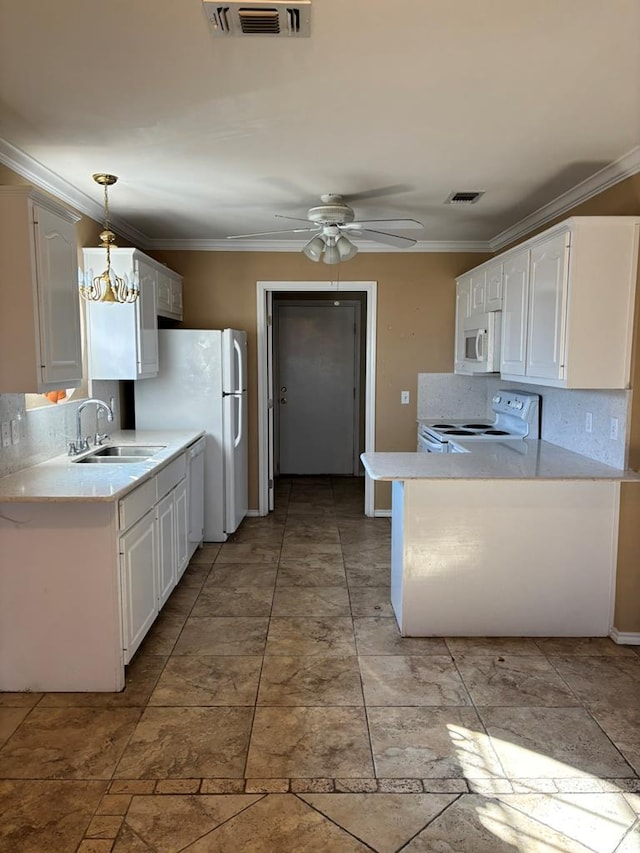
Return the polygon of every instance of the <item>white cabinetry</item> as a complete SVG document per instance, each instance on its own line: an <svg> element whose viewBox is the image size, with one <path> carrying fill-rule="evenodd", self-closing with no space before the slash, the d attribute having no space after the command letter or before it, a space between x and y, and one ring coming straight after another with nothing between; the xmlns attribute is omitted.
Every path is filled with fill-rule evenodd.
<svg viewBox="0 0 640 853"><path fill-rule="evenodd" d="M184 571L186 564L186 519L188 510L186 484L186 454L183 453L164 468L153 478L131 492L119 502L119 523L121 530L119 545L122 597L124 663L129 662Z"/></svg>
<svg viewBox="0 0 640 853"><path fill-rule="evenodd" d="M0 393L42 392L78 386L82 379L82 361L76 226L79 216L28 186L0 187Z"/></svg>
<svg viewBox="0 0 640 853"><path fill-rule="evenodd" d="M503 265L501 261L493 261L486 264L485 309L488 312L501 310L503 306Z"/></svg>
<svg viewBox="0 0 640 853"><path fill-rule="evenodd" d="M524 375L526 370L526 344L527 328L526 324L529 287L529 249L511 254L503 262L503 284L504 288L503 303L501 357L501 372L520 377Z"/></svg>
<svg viewBox="0 0 640 853"><path fill-rule="evenodd" d="M162 266L137 249L111 249L111 266L117 275L138 281L140 290L138 299L132 303L115 303L87 302L88 375L93 379L139 379L156 376L158 371L157 298L158 269ZM91 248L83 250L85 273L96 275L104 270L106 263L105 249Z"/></svg>
<svg viewBox="0 0 640 853"><path fill-rule="evenodd" d="M503 378L563 388L625 388L629 386L632 334L638 255L639 217L574 217L535 237L503 256L504 272L504 309L501 374Z"/></svg>
<svg viewBox="0 0 640 853"><path fill-rule="evenodd" d="M158 270L157 299L157 315L176 320L182 320L183 316L182 285L182 278L176 273L166 268Z"/></svg>
<svg viewBox="0 0 640 853"><path fill-rule="evenodd" d="M156 579L156 567L158 563L158 543L156 514L153 509L149 511L120 538L122 596L123 600L123 644L125 651L125 664L129 661L158 614L158 597Z"/></svg>

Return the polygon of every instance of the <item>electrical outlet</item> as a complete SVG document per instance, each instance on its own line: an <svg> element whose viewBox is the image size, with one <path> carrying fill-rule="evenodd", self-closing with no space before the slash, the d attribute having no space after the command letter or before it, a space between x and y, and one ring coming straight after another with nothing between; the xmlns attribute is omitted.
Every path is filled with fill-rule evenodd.
<svg viewBox="0 0 640 853"><path fill-rule="evenodd" d="M593 417L591 412L586 412L585 421L585 430L587 433L591 433L593 428Z"/></svg>
<svg viewBox="0 0 640 853"><path fill-rule="evenodd" d="M11 441L10 422L3 422L1 425L1 439L3 448L9 447L11 445Z"/></svg>
<svg viewBox="0 0 640 853"><path fill-rule="evenodd" d="M408 391L401 391L401 405L405 405L409 404L410 400L410 392Z"/></svg>
<svg viewBox="0 0 640 853"><path fill-rule="evenodd" d="M618 418L610 418L610 439L614 441L618 439Z"/></svg>
<svg viewBox="0 0 640 853"><path fill-rule="evenodd" d="M15 445L20 442L20 425L18 419L14 419L10 421L11 443Z"/></svg>

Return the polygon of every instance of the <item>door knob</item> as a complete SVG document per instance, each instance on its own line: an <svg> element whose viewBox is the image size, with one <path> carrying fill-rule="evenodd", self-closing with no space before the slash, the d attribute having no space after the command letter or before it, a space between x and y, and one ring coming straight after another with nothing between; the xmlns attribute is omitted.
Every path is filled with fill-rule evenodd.
<svg viewBox="0 0 640 853"><path fill-rule="evenodd" d="M288 392L287 391L286 385L281 387L281 392L284 393Z"/></svg>
<svg viewBox="0 0 640 853"><path fill-rule="evenodd" d="M287 403L287 399L285 397L281 397L280 399L280 403L282 404L286 404Z"/></svg>

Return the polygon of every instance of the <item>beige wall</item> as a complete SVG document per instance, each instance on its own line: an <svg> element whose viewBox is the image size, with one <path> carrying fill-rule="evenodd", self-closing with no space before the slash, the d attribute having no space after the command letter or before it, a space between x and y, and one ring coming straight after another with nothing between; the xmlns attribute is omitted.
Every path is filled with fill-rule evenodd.
<svg viewBox="0 0 640 853"><path fill-rule="evenodd" d="M376 281L378 285L378 304L376 418L376 450L411 450L415 448L417 372L444 372L452 370L455 299L455 276L486 259L488 255L469 253L363 253L340 267L340 277L346 291L349 281ZM249 369L250 507L257 508L257 416L256 281L290 281L294 291L296 281L329 280L337 274L336 267L313 263L300 253L188 252L154 251L153 256L184 276L184 327L201 328L235 327L248 330ZM386 484L380 484L376 494L376 507L390 507L390 491ZM408 406L400 406L400 390L410 390L412 403Z"/></svg>

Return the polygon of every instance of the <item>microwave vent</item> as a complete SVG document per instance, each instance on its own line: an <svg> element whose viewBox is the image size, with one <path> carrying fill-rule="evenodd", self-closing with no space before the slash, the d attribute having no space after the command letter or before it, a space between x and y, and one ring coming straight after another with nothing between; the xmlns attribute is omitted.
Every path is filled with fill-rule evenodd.
<svg viewBox="0 0 640 853"><path fill-rule="evenodd" d="M456 191L447 198L445 204L464 205L473 204L477 203L480 198L484 193L476 191Z"/></svg>
<svg viewBox="0 0 640 853"><path fill-rule="evenodd" d="M220 37L267 36L274 37L310 37L310 12L311 0L299 0L295 3L273 0L269 2L231 3L222 4L203 0L203 5L213 36Z"/></svg>

